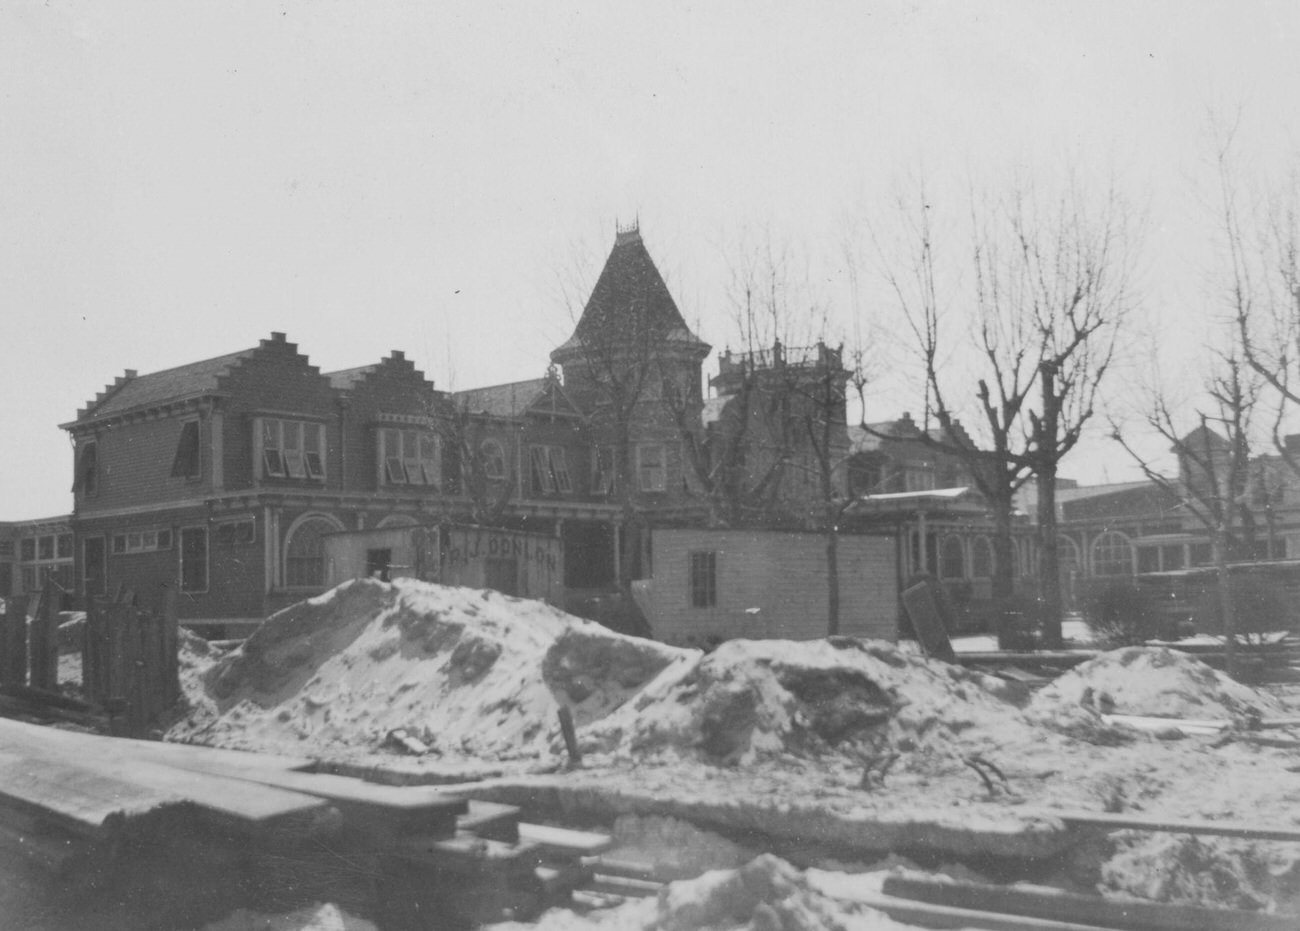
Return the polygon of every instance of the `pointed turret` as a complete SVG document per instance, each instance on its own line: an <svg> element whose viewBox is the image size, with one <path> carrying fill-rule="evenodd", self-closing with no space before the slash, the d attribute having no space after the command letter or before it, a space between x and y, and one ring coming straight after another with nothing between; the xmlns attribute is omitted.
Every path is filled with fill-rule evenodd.
<svg viewBox="0 0 1300 931"><path fill-rule="evenodd" d="M711 349L687 325L644 244L637 224L616 229L615 243L571 337L551 354L552 362L561 365L590 358L593 354L658 352L670 349L703 359Z"/></svg>

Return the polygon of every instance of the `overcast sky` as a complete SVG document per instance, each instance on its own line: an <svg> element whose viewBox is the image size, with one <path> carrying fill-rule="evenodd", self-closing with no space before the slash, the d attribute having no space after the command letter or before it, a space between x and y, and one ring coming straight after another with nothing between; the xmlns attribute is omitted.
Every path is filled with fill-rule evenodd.
<svg viewBox="0 0 1300 931"><path fill-rule="evenodd" d="M145 373L248 347L279 329L326 371L373 362L401 348L441 387L470 387L539 376L573 323L561 293L597 270L613 242L615 223L639 217L644 237L687 317L718 348L735 337L725 298L729 248L758 228L814 257L816 298L831 307L832 330L853 332L841 247L848 230L879 217L890 189L919 169L944 183L1020 167L1042 184L1055 183L1068 165L1115 174L1149 213L1143 317L1174 322L1166 362L1194 374L1212 303L1205 293L1211 229L1203 190L1207 109L1242 107L1246 149L1264 159L1296 153L1295 100L1300 98L1300 8L1292 2L1264 3L693 3L172 2L0 2L0 287L4 455L0 457L0 519L36 518L70 510L71 453L60 424L127 367ZM1063 469L1089 482L1132 477L1118 450L1092 443ZM921 407L886 378L870 401L874 420Z"/></svg>

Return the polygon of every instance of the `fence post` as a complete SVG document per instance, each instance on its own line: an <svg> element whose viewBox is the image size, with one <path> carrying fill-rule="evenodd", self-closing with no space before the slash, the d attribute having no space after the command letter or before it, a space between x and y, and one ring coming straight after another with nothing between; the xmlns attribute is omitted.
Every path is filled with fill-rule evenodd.
<svg viewBox="0 0 1300 931"><path fill-rule="evenodd" d="M179 659L178 584L173 583L164 586L161 616L162 683L163 707L169 707L181 697L179 678Z"/></svg>
<svg viewBox="0 0 1300 931"><path fill-rule="evenodd" d="M57 692L58 680L57 608L61 589L51 581L47 581L42 591L29 633L30 685L35 688Z"/></svg>
<svg viewBox="0 0 1300 931"><path fill-rule="evenodd" d="M26 684L27 662L27 636L26 613L29 596L24 594L5 599L5 612L0 621L0 685L9 686L22 686Z"/></svg>

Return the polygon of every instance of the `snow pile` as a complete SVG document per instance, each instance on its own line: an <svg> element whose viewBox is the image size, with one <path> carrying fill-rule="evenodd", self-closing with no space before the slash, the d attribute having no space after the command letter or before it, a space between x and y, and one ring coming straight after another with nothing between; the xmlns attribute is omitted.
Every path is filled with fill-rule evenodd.
<svg viewBox="0 0 1300 931"><path fill-rule="evenodd" d="M536 924L509 924L492 926L498 931L583 931L588 928L609 931L817 931L887 931L914 927L895 922L880 912L858 904L834 899L815 889L804 874L779 858L764 854L738 869L709 872L693 880L673 883L663 889L657 899L645 899L583 916L557 909L547 912Z"/></svg>
<svg viewBox="0 0 1300 931"><path fill-rule="evenodd" d="M580 726L615 709L665 667L697 654L621 635L538 602L516 599L494 592L441 586L404 579L389 583L357 579L272 616L244 644L204 672L190 703L195 712L172 728L168 739L276 752L332 754L379 749L389 731L402 728L439 752L472 755L481 759L534 756L549 752L558 734L557 709L567 705Z"/></svg>
<svg viewBox="0 0 1300 931"><path fill-rule="evenodd" d="M1168 834L1131 834L1120 841L1117 853L1102 867L1102 888L1141 899L1235 909L1293 911L1300 902L1300 864L1292 844L1242 842L1223 838Z"/></svg>
<svg viewBox="0 0 1300 931"><path fill-rule="evenodd" d="M376 925L371 922L357 918L331 904L323 904L300 909L289 914L267 915L242 909L236 911L226 918L204 927L203 931L377 931Z"/></svg>
<svg viewBox="0 0 1300 931"><path fill-rule="evenodd" d="M904 653L889 643L840 638L817 641L728 641L709 654L666 670L623 708L589 728L581 737L586 752L642 756L663 751L681 753L712 763L734 764L783 753L812 758L831 752L921 752L997 736L997 742L1028 735L1015 709L997 691L996 680L956 667Z"/></svg>
<svg viewBox="0 0 1300 931"><path fill-rule="evenodd" d="M616 858L650 866L655 878L660 881L693 877L709 870L739 867L754 856L756 851L746 849L717 834L699 829L690 823L676 818L648 815L625 814L617 817L611 833L617 848Z"/></svg>
<svg viewBox="0 0 1300 931"><path fill-rule="evenodd" d="M1254 714L1274 713L1279 709L1274 699L1232 679L1186 653L1166 648L1131 647L1104 653L1064 674L1038 692L1029 706L1031 716L1047 720L1085 705L1106 713L1198 719L1225 719Z"/></svg>

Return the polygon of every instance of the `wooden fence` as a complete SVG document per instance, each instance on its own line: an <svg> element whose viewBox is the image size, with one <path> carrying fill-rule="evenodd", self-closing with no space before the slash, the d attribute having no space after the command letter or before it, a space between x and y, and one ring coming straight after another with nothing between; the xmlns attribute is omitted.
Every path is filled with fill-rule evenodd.
<svg viewBox="0 0 1300 931"><path fill-rule="evenodd" d="M73 638L81 653L83 695L85 700L124 725L123 730L140 736L179 699L178 628L176 617L176 586L164 587L159 611L152 611L139 607L132 592L120 591L112 600L95 598L88 600L85 623ZM28 697L59 693L58 668L59 653L58 604L62 591L51 583L40 593L29 624L30 595L5 599L5 611L0 621L0 688L28 693Z"/></svg>

